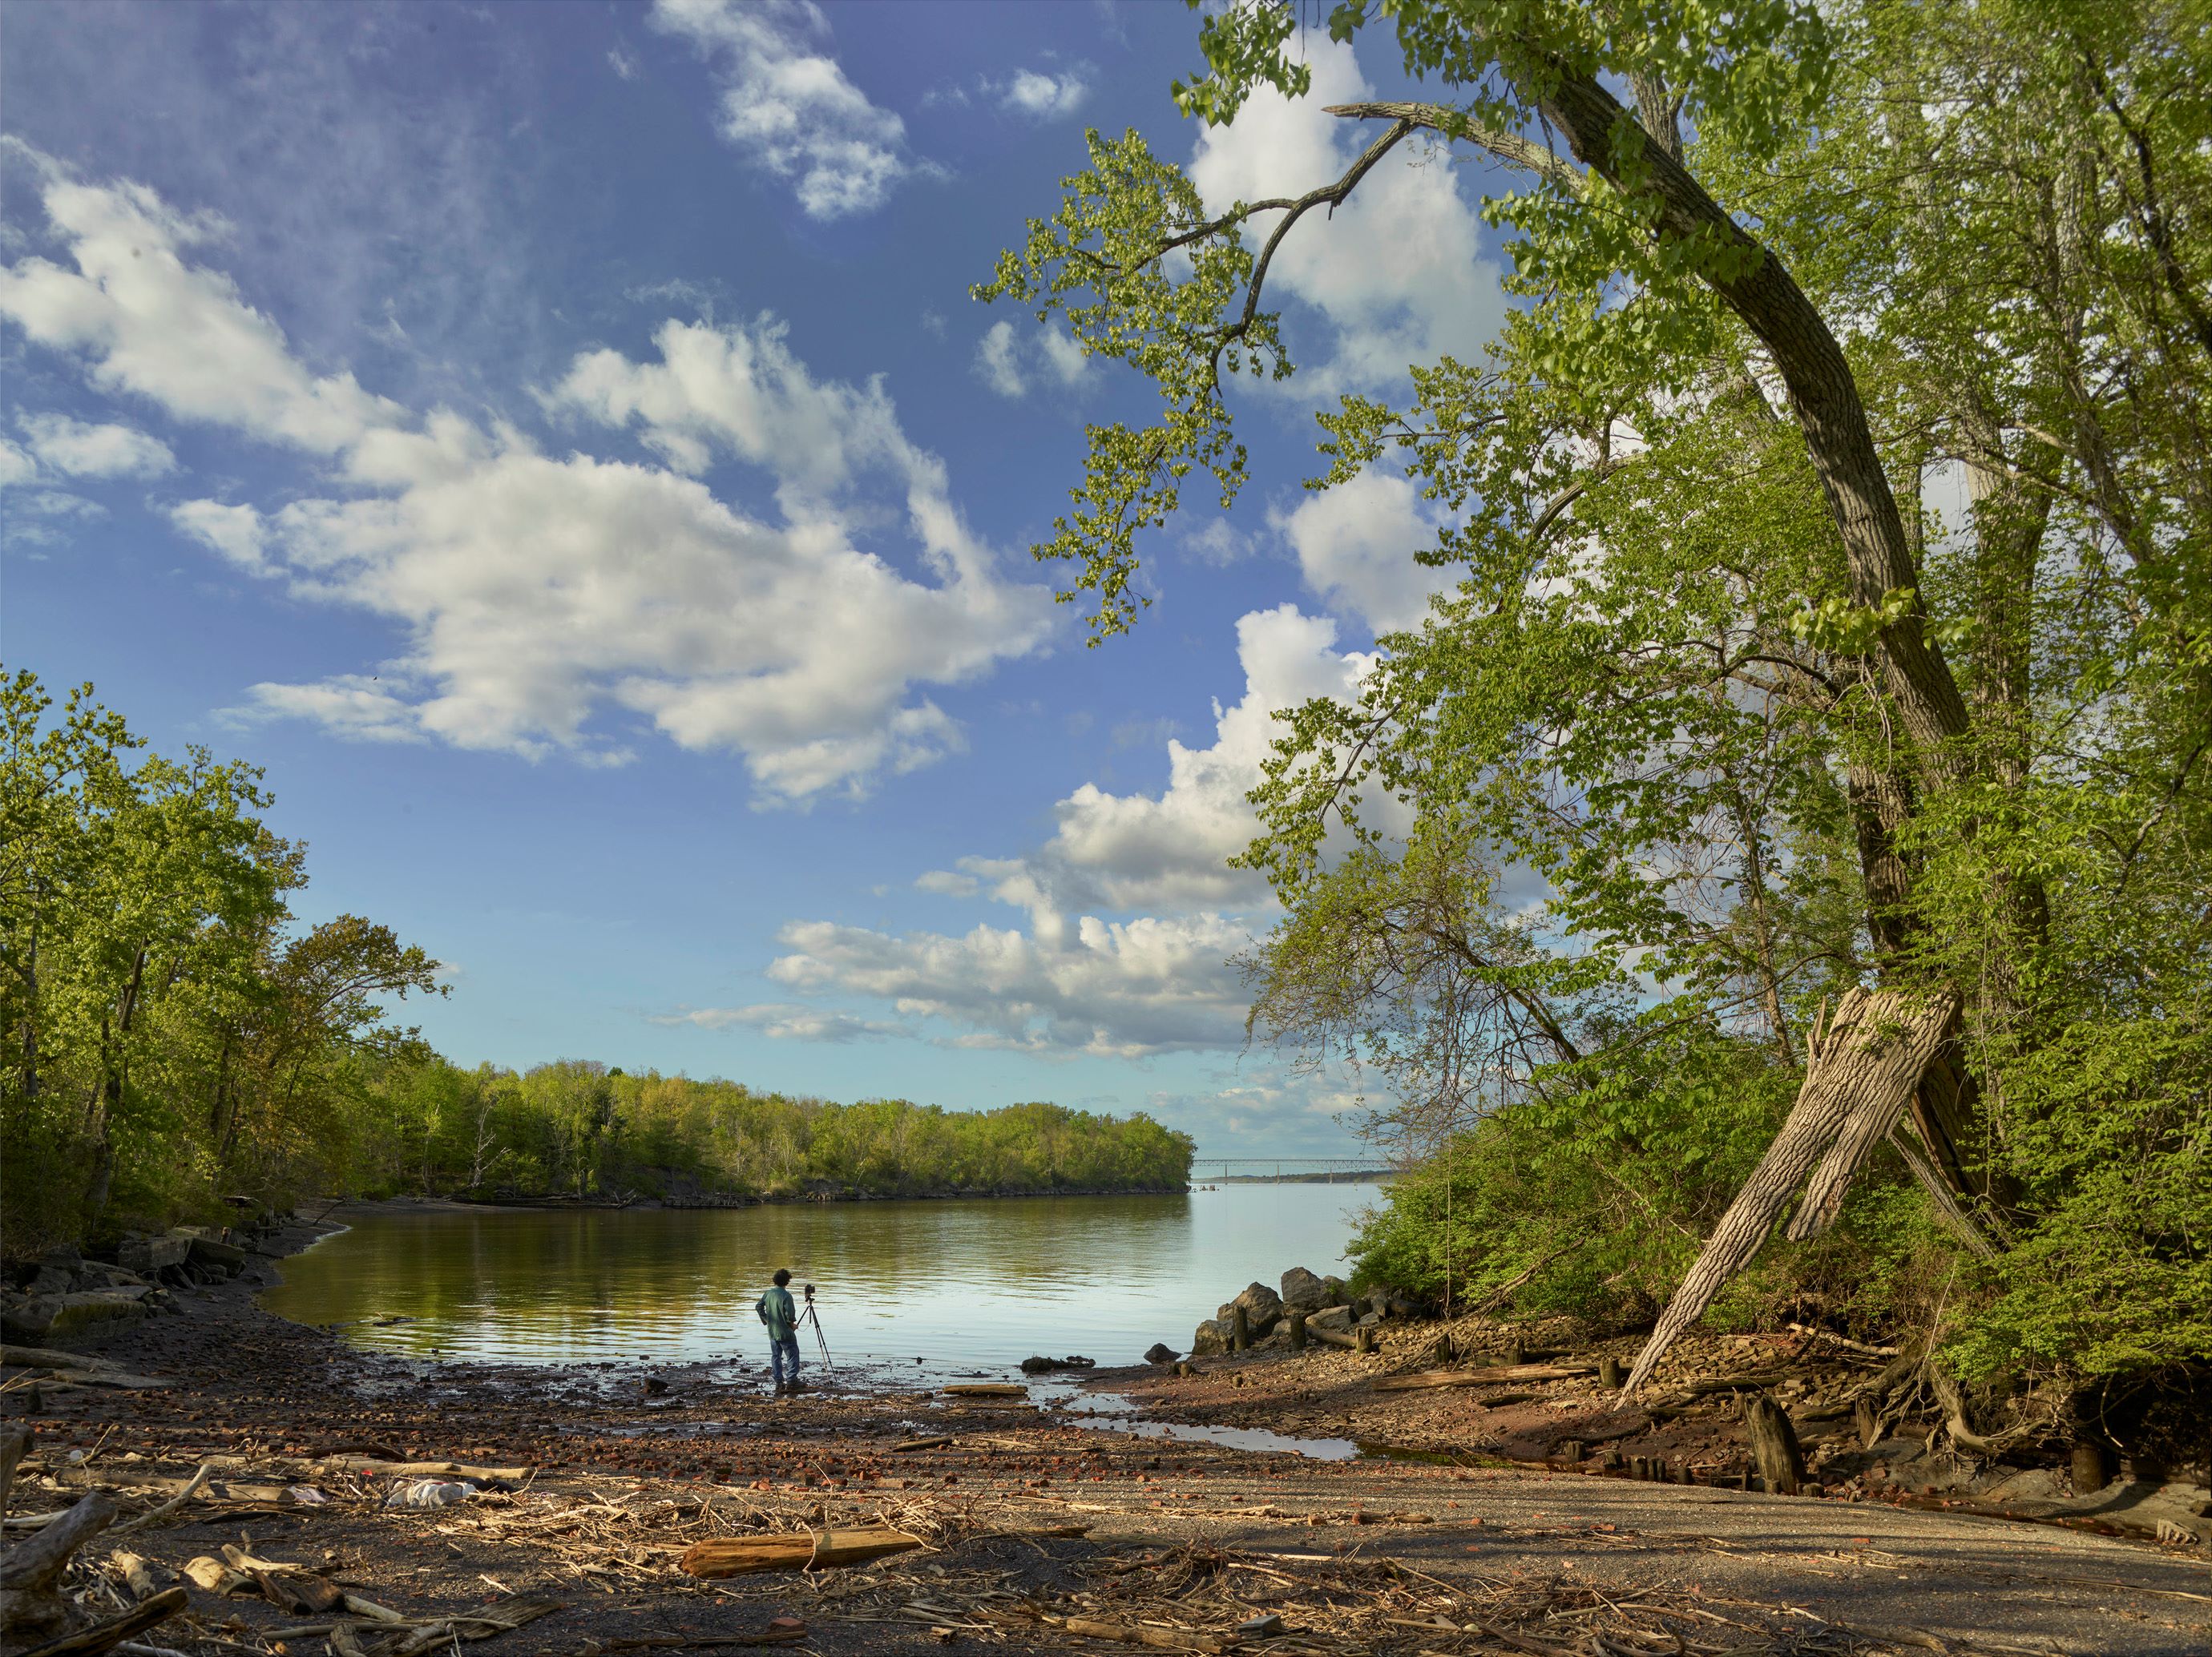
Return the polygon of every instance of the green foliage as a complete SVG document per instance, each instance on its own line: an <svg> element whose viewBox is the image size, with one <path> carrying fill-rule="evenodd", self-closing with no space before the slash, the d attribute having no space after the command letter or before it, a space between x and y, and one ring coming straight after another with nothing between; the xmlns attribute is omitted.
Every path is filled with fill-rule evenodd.
<svg viewBox="0 0 2212 1657"><path fill-rule="evenodd" d="M0 1247L13 1254L137 1226L220 1217L234 1194L283 1208L309 1192L515 1193L533 1195L864 1193L1181 1187L1187 1179L1193 1143L1141 1115L1119 1120L1037 1102L969 1114L886 1100L845 1106L572 1061L514 1072L454 1067L385 1016L386 999L442 991L428 956L366 918L343 915L310 928L294 924L285 896L306 883L301 850L269 832L258 772L191 750L182 764L146 753L122 720L79 689L58 711L30 674L0 683Z"/></svg>
<svg viewBox="0 0 2212 1657"><path fill-rule="evenodd" d="M1333 39L1391 39L1422 100L1344 112L1504 161L1484 210L1506 235L1518 306L1483 361L1409 363L1404 392L1322 408L1321 489L1381 468L1410 478L1445 526L1413 556L1459 577L1419 628L1389 636L1356 696L1285 710L1245 864L1269 876L1288 918L1253 958L1255 1031L1379 1079L1390 1100L1365 1120L1421 1164L1365 1241L1370 1270L1432 1288L1449 1264L1479 1296L1516 1282L1515 1305L1626 1308L1662 1294L1791 1096L1814 1009L1852 985L1943 985L1966 1004L1958 1120L1923 1150L1942 1210L1879 1152L1828 1240L1768 1254L1747 1305L1791 1285L1831 1306L1943 1319L1969 1361L2112 1378L2208 1356L2203 1017L2212 965L2212 21L2173 0L1705 4L1698 0L1344 0L1328 16ZM1130 228L1109 264L1090 259L1068 217L1035 223L1019 267L1112 314L1184 432L1232 442L1219 379L1192 367L1265 299L1266 258L1245 259L1241 237L1285 234L1284 203L1237 203L1212 222L1156 162L1143 190L1184 205L1173 226L1127 201L1109 167L1069 181L1087 219ZM1187 114L1224 124L1260 88L1304 96L1296 8L1239 0L1200 22L1205 71L1176 88ZM1135 553L1083 513L1140 491L1150 451L1108 433L1051 554L1127 586ZM1541 913L1490 907L1509 869L1543 877ZM1935 1212L1964 1212L2001 1255L1975 1270ZM1902 502L1905 544L1866 554L1884 490ZM1838 418L1871 434L1872 468L1838 466ZM1184 291L1167 266L1213 256L1209 282ZM1796 303L1744 307L1749 282ZM1839 355L1802 349L1824 325Z"/></svg>
<svg viewBox="0 0 2212 1657"><path fill-rule="evenodd" d="M732 1082L611 1071L596 1063L562 1060L517 1074L488 1066L465 1072L429 1054L416 1053L383 1066L366 1092L351 1181L372 1193L678 1198L710 1193L776 1197L823 1193L889 1196L981 1193L1177 1189L1188 1181L1193 1141L1140 1114L1117 1119L1037 1102L965 1113L890 1099L843 1103L756 1092Z"/></svg>

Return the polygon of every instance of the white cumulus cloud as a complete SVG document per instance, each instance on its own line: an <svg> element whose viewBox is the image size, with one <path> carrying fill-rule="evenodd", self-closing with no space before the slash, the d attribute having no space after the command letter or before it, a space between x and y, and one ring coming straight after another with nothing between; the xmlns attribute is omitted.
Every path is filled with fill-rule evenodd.
<svg viewBox="0 0 2212 1657"><path fill-rule="evenodd" d="M1007 79L988 88L1004 109L1036 120L1058 119L1073 114L1086 100L1091 88L1084 75L1073 70L1054 73L1022 68Z"/></svg>
<svg viewBox="0 0 2212 1657"><path fill-rule="evenodd" d="M1457 578L1453 569L1420 564L1413 555L1435 545L1441 521L1402 476L1370 470L1327 490L1306 496L1292 511L1273 515L1271 522L1295 552L1306 583L1334 609L1359 616L1376 634L1418 627L1433 594L1451 590Z"/></svg>
<svg viewBox="0 0 2212 1657"><path fill-rule="evenodd" d="M1226 866L1258 828L1248 799L1277 729L1272 713L1315 697L1352 695L1374 658L1335 647L1336 623L1285 606L1246 615L1237 625L1245 693L1235 705L1215 707L1215 740L1204 749L1168 743L1169 780L1158 793L1115 794L1087 783L1058 803L1054 835L1020 858L964 858L957 870L928 871L915 883L921 890L960 898L981 892L1029 912L1026 928L979 926L963 934L893 933L812 920L788 925L770 975L798 993L882 1000L916 1033L951 1044L1049 1053L1141 1054L1237 1047L1243 1040L1243 994L1229 960L1263 929L1267 890L1259 877Z"/></svg>
<svg viewBox="0 0 2212 1657"><path fill-rule="evenodd" d="M1286 389L1304 399L1387 384L1443 354L1471 361L1496 331L1506 313L1497 264L1484 251L1476 203L1461 195L1455 172L1443 158L1407 142L1376 168L1333 215L1309 214L1285 239L1270 269L1269 294L1276 301L1288 297L1320 313L1329 328L1328 355L1300 362L1300 374ZM1224 210L1234 202L1297 196L1337 179L1379 132L1376 126L1328 116L1323 106L1373 98L1350 47L1315 38L1309 41L1312 91L1297 100L1262 88L1246 103L1232 124L1201 133L1188 169L1211 209ZM1249 234L1256 239L1270 234L1277 215L1267 213Z"/></svg>
<svg viewBox="0 0 2212 1657"><path fill-rule="evenodd" d="M823 11L807 0L656 0L649 17L654 27L687 40L718 77L720 98L718 131L750 162L790 185L801 208L810 217L828 220L875 210L904 178L921 169L908 151L903 120L875 103L849 80L840 64L817 45L829 33Z"/></svg>
<svg viewBox="0 0 2212 1657"><path fill-rule="evenodd" d="M979 340L975 365L978 376L997 394L1010 398L1022 398L1038 383L1070 390L1084 379L1090 363L1081 344L1056 328L1022 331L1009 319L996 321Z"/></svg>
<svg viewBox="0 0 2212 1657"><path fill-rule="evenodd" d="M91 383L144 397L176 417L228 427L331 462L325 491L269 510L198 500L171 509L178 528L244 570L281 575L296 595L386 617L404 642L374 673L253 688L254 709L315 719L338 735L368 740L434 739L464 747L619 763L628 750L598 721L647 721L679 745L741 754L766 798L800 801L923 764L961 746L961 731L927 689L969 680L1043 642L1051 627L1048 590L1009 582L952 504L942 463L907 442L884 388L817 380L796 360L771 319L740 329L669 323L657 362L599 350L578 356L548 404L600 428L630 428L680 468L541 451L524 433L437 410L422 415L362 390L349 373L312 374L292 353L278 325L245 305L228 279L186 257L206 231L137 185L87 185L47 162L43 199L67 264L33 255L0 270L0 316L76 361ZM780 513L764 519L720 498L693 475L720 453L757 469L771 483ZM880 529L887 488L915 551L916 574L859 543L856 531Z"/></svg>
<svg viewBox="0 0 2212 1657"><path fill-rule="evenodd" d="M168 446L156 439L125 424L84 422L57 413L27 415L19 422L36 458L52 470L73 476L112 477L149 477L173 470L177 464Z"/></svg>

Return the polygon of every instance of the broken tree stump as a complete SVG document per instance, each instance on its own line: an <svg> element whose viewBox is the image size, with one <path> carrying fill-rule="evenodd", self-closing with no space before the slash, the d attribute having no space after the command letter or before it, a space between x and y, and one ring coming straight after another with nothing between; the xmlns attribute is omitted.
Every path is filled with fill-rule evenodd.
<svg viewBox="0 0 2212 1657"><path fill-rule="evenodd" d="M1374 1328L1370 1326L1363 1324L1356 1328L1354 1334L1355 1343L1354 1350L1360 1355L1371 1355L1376 1350L1376 1340Z"/></svg>
<svg viewBox="0 0 2212 1657"><path fill-rule="evenodd" d="M1293 1311L1287 1315L1289 1345L1295 1350L1304 1350L1308 1344L1307 1318L1305 1313Z"/></svg>
<svg viewBox="0 0 2212 1657"><path fill-rule="evenodd" d="M1753 1459L1770 1493L1796 1494L1803 1481L1804 1467L1802 1448L1789 1416L1769 1393L1760 1393L1749 1399L1745 1412L1747 1430Z"/></svg>
<svg viewBox="0 0 2212 1657"><path fill-rule="evenodd" d="M855 1564L923 1546L921 1539L889 1527L875 1527L708 1539L694 1545L678 1561L683 1570L697 1578L716 1578L772 1570L820 1569Z"/></svg>
<svg viewBox="0 0 2212 1657"><path fill-rule="evenodd" d="M186 1609L188 1596L182 1587L173 1587L145 1599L118 1616L70 1634L63 1635L31 1648L22 1657L97 1657Z"/></svg>
<svg viewBox="0 0 2212 1657"><path fill-rule="evenodd" d="M2090 1494L2101 1490L2110 1483L2115 1468L2116 1459L2110 1449L2101 1443L2086 1438L2075 1440L2071 1448L2070 1467L2073 1487L2076 1496Z"/></svg>
<svg viewBox="0 0 2212 1657"><path fill-rule="evenodd" d="M1599 1385L1607 1390L1619 1390L1622 1385L1624 1378L1623 1368L1618 1357L1607 1356L1600 1359L1597 1375Z"/></svg>
<svg viewBox="0 0 2212 1657"><path fill-rule="evenodd" d="M0 1434L0 1520L4 1520L9 1509L17 1466L30 1442L31 1434L23 1428L15 1428Z"/></svg>
<svg viewBox="0 0 2212 1657"><path fill-rule="evenodd" d="M58 1592L57 1582L76 1551L114 1521L118 1508L112 1496L94 1492L0 1557L0 1640L11 1647L66 1630L76 1614L73 1606Z"/></svg>
<svg viewBox="0 0 2212 1657"><path fill-rule="evenodd" d="M1247 1308L1241 1302L1231 1308L1231 1345L1232 1350L1240 1352L1250 1350L1252 1341L1249 1320Z"/></svg>

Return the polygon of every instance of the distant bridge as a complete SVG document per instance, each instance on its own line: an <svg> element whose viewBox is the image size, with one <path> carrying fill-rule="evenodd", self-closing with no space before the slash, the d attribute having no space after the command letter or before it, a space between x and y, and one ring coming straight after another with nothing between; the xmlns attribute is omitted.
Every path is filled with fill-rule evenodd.
<svg viewBox="0 0 2212 1657"><path fill-rule="evenodd" d="M1311 1179L1376 1174L1388 1171L1378 1167L1378 1158L1274 1156L1247 1157L1197 1157L1192 1159L1192 1179Z"/></svg>

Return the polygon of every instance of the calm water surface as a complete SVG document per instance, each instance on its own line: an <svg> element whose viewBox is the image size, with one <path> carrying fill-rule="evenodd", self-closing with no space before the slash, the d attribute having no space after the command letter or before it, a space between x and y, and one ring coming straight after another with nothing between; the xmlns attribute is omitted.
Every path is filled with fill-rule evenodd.
<svg viewBox="0 0 2212 1657"><path fill-rule="evenodd" d="M752 1304L778 1265L817 1285L819 1317L834 1358L945 1370L1003 1368L1034 1353L1090 1355L1103 1364L1132 1363L1156 1340L1185 1349L1194 1325L1254 1278L1273 1285L1289 1266L1338 1272L1359 1213L1380 1201L1377 1185L1234 1186L1181 1196L779 1205L732 1210L416 1213L373 1217L283 1263L284 1284L263 1296L273 1311L306 1323L343 1324L358 1344L423 1357L541 1363L766 1357Z"/></svg>

